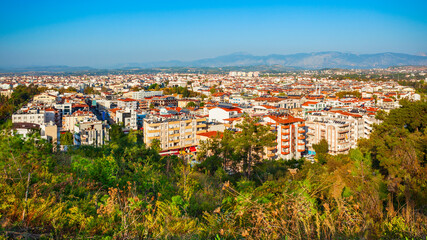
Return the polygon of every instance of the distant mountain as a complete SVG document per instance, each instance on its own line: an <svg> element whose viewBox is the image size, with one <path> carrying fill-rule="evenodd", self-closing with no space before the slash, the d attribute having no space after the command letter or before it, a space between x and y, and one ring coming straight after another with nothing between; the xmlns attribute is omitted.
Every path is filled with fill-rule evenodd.
<svg viewBox="0 0 427 240"><path fill-rule="evenodd" d="M427 65L427 56L396 53L359 54L335 52L317 52L315 53L304 53L285 55L274 54L265 56L256 56L245 53L236 53L228 55L191 61L166 61L143 63L136 63L120 65L115 67L126 68L134 67L143 68L166 67L217 67L240 66L251 66L264 65L269 66L278 65L286 67L302 68L307 69L334 68L384 68L392 66L413 65Z"/></svg>
<svg viewBox="0 0 427 240"><path fill-rule="evenodd" d="M87 67L88 66L78 67L73 67L62 65L57 65L53 66L39 66L19 67L3 69L0 69L0 72L6 72L4 71L13 72L52 72L56 73L65 72L72 72L87 71L96 70L95 68Z"/></svg>
<svg viewBox="0 0 427 240"><path fill-rule="evenodd" d="M415 55L396 53L358 54L336 52L329 52L302 53L286 55L273 54L265 56L257 56L241 52L212 58L208 58L191 61L178 61L180 60L139 63L118 64L105 69L98 69L84 66L82 67L73 67L60 65L56 66L35 66L15 68L0 68L0 72L6 73L10 72L19 73L23 73L32 72L40 74L45 72L50 73L80 73L84 72L97 73L103 73L107 71L116 71L121 72L153 70L158 72L165 71L182 71L186 72L190 71L199 72L202 70L206 72L215 72L228 70L233 71L237 69L251 69L255 71L281 71L301 69L313 69L332 68L355 69L384 68L395 66L406 66L410 65L417 66L427 66L427 53L421 53ZM220 68L215 70L211 68Z"/></svg>

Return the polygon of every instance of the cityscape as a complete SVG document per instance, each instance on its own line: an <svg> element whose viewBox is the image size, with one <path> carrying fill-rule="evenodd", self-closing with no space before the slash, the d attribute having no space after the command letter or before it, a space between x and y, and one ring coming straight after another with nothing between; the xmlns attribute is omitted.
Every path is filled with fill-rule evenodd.
<svg viewBox="0 0 427 240"><path fill-rule="evenodd" d="M423 239L427 237L427 44L427 17L414 8L406 6L397 14L398 5L391 3L388 8L363 1L357 4L273 3L217 3L216 8L200 3L171 3L167 6L129 2L135 9L107 2L105 6L87 4L81 12L60 3L54 4L62 14L44 10L51 17L39 16L33 23L25 17L9 26L0 25L0 88L0 165L2 169L0 184L0 239L357 239ZM398 39L391 39L382 49L383 37L374 36L370 45L359 35L352 40L321 44L292 40L283 48L269 36L254 36L245 43L246 29L250 24L257 31L273 34L278 42L283 36L268 27L258 29L258 25L276 24L279 10L287 11L289 19L310 28L315 21L300 11L305 8L320 16L340 8L351 16L359 14L378 20L371 29L365 21L343 20L351 26L366 26L368 34L381 26L380 34L395 36L402 28L390 29L389 25L405 26L411 19L414 31ZM165 44L164 33L147 27L143 35L137 27L142 19L159 21L152 24L177 35L175 26L184 21L200 35L189 34L188 44L180 41L187 28ZM136 39L151 38L131 51L121 42L131 33ZM234 45L233 27L243 27L237 31L242 46ZM76 29L87 34L80 43L73 34ZM26 8L41 9L46 6L27 2ZM123 36L106 39L112 30ZM229 42L220 40L212 34L230 37ZM15 11L17 6L9 2L5 8ZM82 27L86 24L100 26L95 30ZM240 20L258 14L265 18ZM213 28L211 33L200 27L204 24ZM168 14L172 22L157 19ZM98 6L107 15L97 15ZM91 47L84 42L99 41ZM261 8L272 14L258 13ZM290 27L289 32L303 33ZM222 12L223 20L214 18ZM236 16L229 17L230 11L235 11ZM34 37L34 43L23 38ZM301 20L300 13L310 20ZM67 28L67 34L57 27ZM128 38L131 47L135 39Z"/></svg>

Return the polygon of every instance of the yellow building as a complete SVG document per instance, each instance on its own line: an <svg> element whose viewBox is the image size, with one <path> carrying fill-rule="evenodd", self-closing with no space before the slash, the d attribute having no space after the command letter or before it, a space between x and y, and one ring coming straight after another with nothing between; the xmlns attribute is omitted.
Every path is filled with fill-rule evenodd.
<svg viewBox="0 0 427 240"><path fill-rule="evenodd" d="M56 101L57 97L55 96L50 95L46 93L44 93L34 96L33 101L37 103L52 104L54 104Z"/></svg>
<svg viewBox="0 0 427 240"><path fill-rule="evenodd" d="M144 143L150 147L154 139L158 139L160 142L160 146L163 151L168 150L178 151L184 149L190 149L195 152L195 148L198 144L197 137L197 133L207 132L206 118L177 117L168 118L162 117L151 117L153 118L144 119L143 125Z"/></svg>

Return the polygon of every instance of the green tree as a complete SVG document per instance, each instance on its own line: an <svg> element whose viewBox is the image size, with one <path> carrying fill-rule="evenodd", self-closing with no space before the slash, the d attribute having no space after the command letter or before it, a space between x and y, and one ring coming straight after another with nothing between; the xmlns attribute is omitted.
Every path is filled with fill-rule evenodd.
<svg viewBox="0 0 427 240"><path fill-rule="evenodd" d="M61 145L63 145L67 146L72 145L74 144L73 139L73 134L71 132L67 132L65 133L60 135L60 141Z"/></svg>
<svg viewBox="0 0 427 240"><path fill-rule="evenodd" d="M196 107L197 106L194 102L190 101L192 102L187 103L186 107L188 108L191 107Z"/></svg>
<svg viewBox="0 0 427 240"><path fill-rule="evenodd" d="M326 139L322 138L320 142L317 144L313 144L312 146L316 153L317 158L319 163L323 164L326 163L326 157L328 153L329 149L329 147Z"/></svg>
<svg viewBox="0 0 427 240"><path fill-rule="evenodd" d="M89 86L84 89L84 94L94 94L95 92L93 87L89 87Z"/></svg>
<svg viewBox="0 0 427 240"><path fill-rule="evenodd" d="M151 148L155 150L156 152L160 152L162 148L161 147L161 141L158 139L153 139L151 143Z"/></svg>
<svg viewBox="0 0 427 240"><path fill-rule="evenodd" d="M265 151L264 147L271 147L275 145L275 135L270 131L270 127L258 124L258 119L254 118L250 118L246 116L241 124L236 125L238 126L236 127L242 130L234 135L236 135L233 144L235 148L235 153L241 156L241 161L240 163L243 168L246 177L250 178L251 174L252 166L261 160L263 160L264 151Z"/></svg>

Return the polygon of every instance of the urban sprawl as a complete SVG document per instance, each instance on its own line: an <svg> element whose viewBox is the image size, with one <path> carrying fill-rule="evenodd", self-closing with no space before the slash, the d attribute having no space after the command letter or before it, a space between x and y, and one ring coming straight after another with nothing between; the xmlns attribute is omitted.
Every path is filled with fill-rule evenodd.
<svg viewBox="0 0 427 240"><path fill-rule="evenodd" d="M13 133L25 136L38 129L42 137L58 145L63 150L70 146L90 145L99 146L109 143L111 125L121 125L124 132L141 131L146 146L150 146L155 142L160 145L160 155L187 155L189 159L196 161L196 154L201 141L220 136L227 129L234 132L240 131L239 124L246 118L256 120L257 124L268 125L276 137L276 147L265 147L265 156L271 159L299 159L303 157L314 160L315 151L312 147L323 139L327 140L330 154L347 154L351 148L356 148L358 140L369 137L373 124L381 123L376 114L382 111L386 112L399 107L399 99L419 100L420 96L412 87L402 86L395 81L363 81L315 77L298 73L283 75L260 74L259 72L231 72L222 75L196 74L136 74L93 76L57 76L53 75L37 76L0 76L1 95L10 96L18 85L32 85L46 89L12 115ZM72 144L63 144L61 135L72 135Z"/></svg>

